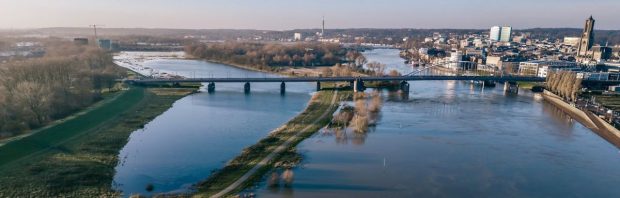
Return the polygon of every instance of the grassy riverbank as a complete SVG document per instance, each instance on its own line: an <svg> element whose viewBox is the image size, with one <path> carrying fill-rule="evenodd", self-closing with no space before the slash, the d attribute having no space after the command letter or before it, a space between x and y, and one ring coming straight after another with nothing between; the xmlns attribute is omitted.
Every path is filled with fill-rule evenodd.
<svg viewBox="0 0 620 198"><path fill-rule="evenodd" d="M260 180L264 174L275 167L274 164L290 163L290 160L296 160L294 149L296 145L319 130L330 122L333 112L337 109L339 101L351 99L352 91L340 91L336 98L336 103L332 104L332 100L336 91L319 91L313 98L306 109L300 114L288 122L283 126L275 130L257 143L243 150L242 153L230 161L225 167L211 175L208 179L202 182L197 185L198 193L198 197L207 197L215 194L225 189L235 182L258 164L280 146L292 137L296 136L283 152L278 154L264 166L260 168L257 172L230 193L238 192ZM298 134L300 132L304 133Z"/></svg>
<svg viewBox="0 0 620 198"><path fill-rule="evenodd" d="M620 95L583 95L586 96L589 98L595 98L595 101L606 107L615 111L620 111Z"/></svg>
<svg viewBox="0 0 620 198"><path fill-rule="evenodd" d="M544 83L530 82L519 81L519 82L516 83L518 84L519 88L524 89L531 89L536 86L542 86L543 84Z"/></svg>
<svg viewBox="0 0 620 198"><path fill-rule="evenodd" d="M177 100L194 91L196 89L157 89L137 87L132 88L119 94L115 99L104 104L75 118L45 129L37 133L19 140L8 143L0 148L0 193L0 197L89 197L100 196L107 197L120 195L112 190L112 181L114 173L114 168L118 162L118 152L126 143L130 134L168 109Z"/></svg>

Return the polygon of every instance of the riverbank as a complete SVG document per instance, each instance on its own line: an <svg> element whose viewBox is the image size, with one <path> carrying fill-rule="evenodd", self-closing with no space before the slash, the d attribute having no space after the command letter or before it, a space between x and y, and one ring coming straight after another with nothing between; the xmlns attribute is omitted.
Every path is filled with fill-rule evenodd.
<svg viewBox="0 0 620 198"><path fill-rule="evenodd" d="M58 120L53 121L45 126L38 129L32 130L31 132L24 134L0 140L0 147L8 143L19 140L46 130L50 128L66 122L79 117L91 111L99 108L104 105L116 100L124 92L120 91L112 93L110 92L104 95L102 100L97 102L93 105L89 106L82 110L66 117Z"/></svg>
<svg viewBox="0 0 620 198"><path fill-rule="evenodd" d="M94 195L110 197L121 195L113 190L112 183L114 168L118 162L118 153L128 140L129 135L134 131L141 128L148 122L168 109L177 100L195 91L195 89L158 89L138 87L133 87L119 94L115 99L77 117L46 129L38 133L13 142L8 143L0 148L0 185L4 188L0 192L0 197L90 197Z"/></svg>
<svg viewBox="0 0 620 198"><path fill-rule="evenodd" d="M620 148L620 131L589 111L585 111L577 108L567 103L560 97L546 90L545 90L542 95L545 100L557 107L566 113L571 117L579 122L612 144L619 148Z"/></svg>
<svg viewBox="0 0 620 198"><path fill-rule="evenodd" d="M250 186L260 180L265 173L274 168L276 164L288 164L295 154L294 149L296 145L319 130L330 122L331 116L338 106L339 101L350 99L352 91L319 91L313 98L305 110L300 114L281 127L275 130L257 143L243 150L241 154L228 162L226 166L213 174L204 181L197 184L196 188L198 197L206 197L215 195L222 196L238 192Z"/></svg>

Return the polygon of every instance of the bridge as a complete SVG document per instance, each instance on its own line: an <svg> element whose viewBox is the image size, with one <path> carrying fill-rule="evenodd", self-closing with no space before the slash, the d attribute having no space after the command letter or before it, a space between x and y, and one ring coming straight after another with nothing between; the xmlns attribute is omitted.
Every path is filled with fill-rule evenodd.
<svg viewBox="0 0 620 198"><path fill-rule="evenodd" d="M365 89L364 82L400 82L400 89L407 92L409 91L409 85L408 81L447 81L451 80L466 81L497 82L505 82L505 89L515 90L516 81L529 82L545 82L545 78L529 76L432 76L428 75L422 76L406 75L408 76L389 76L367 77L357 77L353 76L343 77L274 77L254 78L250 77L244 78L190 78L168 79L158 79L152 78L132 80L124 80L129 83L146 85L153 84L160 84L171 83L175 84L184 83L209 83L206 88L210 92L215 91L215 83L245 83L244 88L245 93L249 93L250 89L250 83L280 83L281 92L284 93L286 88L285 83L294 82L316 82L317 86L317 90L321 90L321 82L349 82L355 91L362 91Z"/></svg>
<svg viewBox="0 0 620 198"><path fill-rule="evenodd" d="M468 81L491 82L497 82L504 83L504 90L512 92L518 92L518 86L515 82L544 82L547 78L531 76L517 76L513 75L497 76L454 75L450 76L434 75L406 75L402 76L382 76L372 77L368 76L360 77L351 76L345 77L265 77L261 78L257 77L235 78L181 78L175 79L149 78L130 80L122 80L125 82L134 84L151 85L173 83L171 84L188 83L208 83L207 89L210 93L215 91L215 83L245 83L244 90L246 93L250 93L250 83L280 83L281 92L284 93L286 88L285 83L293 82L316 82L317 86L317 90L321 90L321 82L349 82L354 91L362 91L365 89L364 82L400 82L400 89L405 92L409 92L409 85L408 81ZM601 86L616 85L620 84L620 79L614 80L583 80L582 84L590 86Z"/></svg>
<svg viewBox="0 0 620 198"><path fill-rule="evenodd" d="M191 78L169 79L157 79L153 78L149 79L129 80L130 82L146 84L153 83L207 83L211 82L216 83L221 83L268 82L349 82L359 80L367 82L380 81L419 81L450 80L496 81L499 82L514 81L537 82L544 82L547 78L528 76L391 76L369 77L358 77L350 76L348 77L277 77L253 78L249 77L245 78Z"/></svg>

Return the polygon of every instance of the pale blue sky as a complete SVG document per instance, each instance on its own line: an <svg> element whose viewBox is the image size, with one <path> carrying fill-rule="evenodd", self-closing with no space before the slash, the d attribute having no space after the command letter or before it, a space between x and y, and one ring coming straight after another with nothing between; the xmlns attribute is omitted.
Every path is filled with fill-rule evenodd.
<svg viewBox="0 0 620 198"><path fill-rule="evenodd" d="M303 28L319 28L322 14L326 17L327 28L487 28L493 25L510 25L518 29L540 27L582 27L585 19L591 14L597 19L596 29L620 29L620 0L428 0L424 1L418 0L0 0L0 28L67 27L86 27L90 24L104 24L109 27L179 28L202 29L272 29L277 30Z"/></svg>

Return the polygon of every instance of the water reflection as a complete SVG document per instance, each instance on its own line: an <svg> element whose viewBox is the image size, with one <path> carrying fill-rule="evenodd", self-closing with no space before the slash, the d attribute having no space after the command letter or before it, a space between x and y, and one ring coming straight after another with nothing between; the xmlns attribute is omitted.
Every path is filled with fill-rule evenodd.
<svg viewBox="0 0 620 198"><path fill-rule="evenodd" d="M620 189L615 188L615 183L620 182L620 158L617 149L578 123L574 122L532 93L523 90L518 94L505 95L502 86L483 88L464 82L453 82L429 81L425 82L410 82L412 86L408 100L402 100L398 93L384 92L386 98L382 112L382 118L374 130L363 137L363 144L353 144L354 135L345 131L323 132L301 143L298 150L305 155L303 165L295 169L294 196L299 197L575 197L620 197ZM261 197L288 197L293 195L270 191L262 185L256 192ZM397 58L398 52L389 52Z"/></svg>
<svg viewBox="0 0 620 198"><path fill-rule="evenodd" d="M409 102L409 93L400 91L388 91L386 97L387 97L387 101L394 102Z"/></svg>
<svg viewBox="0 0 620 198"><path fill-rule="evenodd" d="M253 83L251 94L243 94L243 83L218 83L214 94L203 92L186 97L174 103L172 108L145 125L145 128L132 133L128 142L119 154L120 162L115 169L114 183L115 189L123 191L125 196L138 193L148 196L159 193L174 192L187 192L192 185L208 177L215 169L220 168L229 160L235 156L245 147L252 144L299 113L306 105L314 88L309 83L288 83L286 95L280 95L280 83ZM255 76L262 76L266 74L238 69L223 65L191 60L164 60L147 62L146 66L165 72L191 73L199 77L208 75ZM145 187L152 185L152 193Z"/></svg>

